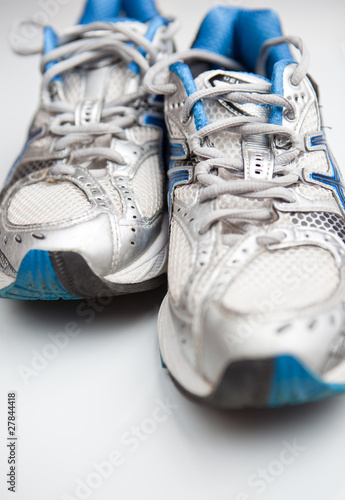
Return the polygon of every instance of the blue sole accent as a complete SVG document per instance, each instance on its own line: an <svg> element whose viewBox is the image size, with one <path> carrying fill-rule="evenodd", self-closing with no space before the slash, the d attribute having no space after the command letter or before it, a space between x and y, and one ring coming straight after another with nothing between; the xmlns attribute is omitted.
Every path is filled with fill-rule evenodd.
<svg viewBox="0 0 345 500"><path fill-rule="evenodd" d="M274 372L272 378L272 384L268 402L268 407L278 407L286 405L296 405L316 401L338 395L345 392L345 385L327 383L304 367L300 362L291 356L280 356L274 360Z"/></svg>
<svg viewBox="0 0 345 500"><path fill-rule="evenodd" d="M19 269L16 281L11 285L0 291L0 297L3 298L23 300L56 300L60 299L69 300L76 300L81 299L69 293L60 283L53 268L48 251L35 250L31 250L25 257L22 262Z"/></svg>
<svg viewBox="0 0 345 500"><path fill-rule="evenodd" d="M161 351L159 351L160 353L161 366L163 369L167 369L167 367L164 361L162 356Z"/></svg>

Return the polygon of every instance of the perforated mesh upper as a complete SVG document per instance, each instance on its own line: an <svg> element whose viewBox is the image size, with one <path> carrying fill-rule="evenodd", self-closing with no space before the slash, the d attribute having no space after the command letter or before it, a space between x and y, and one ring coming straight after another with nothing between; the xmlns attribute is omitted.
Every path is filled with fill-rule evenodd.
<svg viewBox="0 0 345 500"><path fill-rule="evenodd" d="M241 136L227 131L221 131L214 134L210 135L210 137L215 147L223 151L232 158L238 161L242 159L242 155ZM210 123L229 118L230 114L229 110L216 101L205 101L204 106L207 117Z"/></svg>
<svg viewBox="0 0 345 500"><path fill-rule="evenodd" d="M116 214L121 214L123 209L121 198L119 193L112 183L110 178L109 175L96 179L106 192L113 204L115 209Z"/></svg>
<svg viewBox="0 0 345 500"><path fill-rule="evenodd" d="M124 90L127 78L127 70L128 66L125 62L116 65L110 72L110 77L108 83L107 90L105 98L106 102L110 102L114 100L122 94Z"/></svg>
<svg viewBox="0 0 345 500"><path fill-rule="evenodd" d="M310 133L315 131L318 129L319 123L317 109L315 104L313 104L307 114L302 125L300 132L302 134Z"/></svg>
<svg viewBox="0 0 345 500"><path fill-rule="evenodd" d="M14 195L10 202L7 215L10 222L17 225L25 225L58 222L78 217L86 213L92 206L82 191L76 186L68 182L49 183L47 182L40 182L38 183L29 185L22 188Z"/></svg>
<svg viewBox="0 0 345 500"><path fill-rule="evenodd" d="M8 188L14 185L20 179L33 173L34 172L38 172L45 169L53 166L57 162L54 160L47 161L40 161L28 162L20 164L15 170L10 180L10 181L6 187Z"/></svg>
<svg viewBox="0 0 345 500"><path fill-rule="evenodd" d="M231 159L238 162L243 160L242 145L242 138L240 134L235 134L229 131L219 131L209 136L214 146L218 149L222 151ZM204 100L203 103L208 121L211 123L226 119L237 114L217 100ZM267 202L263 201L249 199L244 197L236 196L225 196L219 198L218 208L252 208L253 206L257 208L267 206ZM246 111L255 115L263 112L258 110L258 106L246 104ZM228 180L231 175L227 169L219 169L219 176ZM204 77L201 76L196 79L196 84L199 89L204 87ZM227 224L223 224L224 228Z"/></svg>
<svg viewBox="0 0 345 500"><path fill-rule="evenodd" d="M77 103L81 98L84 92L84 86L85 84L83 80L84 78L84 71L78 70L73 70L64 73L63 77L64 87L64 92L67 100L73 104L77 104Z"/></svg>
<svg viewBox="0 0 345 500"><path fill-rule="evenodd" d="M182 138L183 136L183 134L180 129L175 123L173 120L169 119L168 120L168 121L172 136L175 138Z"/></svg>
<svg viewBox="0 0 345 500"><path fill-rule="evenodd" d="M154 216L163 206L163 178L162 169L158 155L153 155L148 158L140 167L133 180L133 189L138 202L144 216L150 218Z"/></svg>
<svg viewBox="0 0 345 500"><path fill-rule="evenodd" d="M145 126L134 126L136 127L132 127L129 131L129 134L134 137L135 140L140 143L145 143L149 141L157 141L161 138L160 137L161 134L159 130L153 127Z"/></svg>
<svg viewBox="0 0 345 500"><path fill-rule="evenodd" d="M310 199L317 200L323 200L332 199L333 197L332 193L330 190L323 188L319 186L315 186L306 184L301 184L298 188L299 192L306 197Z"/></svg>
<svg viewBox="0 0 345 500"><path fill-rule="evenodd" d="M174 195L177 199L181 201L187 205L192 204L195 200L197 196L198 191L198 187L196 183L192 184L184 185L176 187L174 191Z"/></svg>
<svg viewBox="0 0 345 500"><path fill-rule="evenodd" d="M241 313L260 313L265 305L275 312L294 309L299 309L318 304L327 299L333 294L339 283L339 275L337 266L331 253L321 248L310 246L304 246L290 249L265 252L256 257L252 262L243 269L230 285L224 297L224 305L233 311Z"/></svg>
<svg viewBox="0 0 345 500"><path fill-rule="evenodd" d="M192 255L191 246L185 234L177 222L172 218L171 227L171 232L169 254L168 279L169 283L169 291L172 297L176 302L179 299L182 289L187 282L191 272L191 265Z"/></svg>
<svg viewBox="0 0 345 500"><path fill-rule="evenodd" d="M344 219L338 215L333 213L323 212L306 212L302 213L290 213L290 221L295 225L302 228L307 229L317 229L332 233L338 235L345 243L345 223Z"/></svg>
<svg viewBox="0 0 345 500"><path fill-rule="evenodd" d="M1 271L6 273L8 277L9 276L15 278L17 273L8 260L4 253L0 250L0 267Z"/></svg>
<svg viewBox="0 0 345 500"><path fill-rule="evenodd" d="M222 209L225 208L240 208L249 209L267 207L271 206L271 202L269 199L265 200L261 200L230 195L223 195L219 197L218 208Z"/></svg>
<svg viewBox="0 0 345 500"><path fill-rule="evenodd" d="M314 152L302 153L300 154L298 162L298 167L302 169L303 168L307 170L307 172L327 173L329 169L325 151L312 151Z"/></svg>
<svg viewBox="0 0 345 500"><path fill-rule="evenodd" d="M85 71L78 69L64 73L63 78L65 95L67 100L73 104L77 104L78 101L83 98L85 90ZM127 71L128 63L119 63L111 69L107 85L105 96L105 101L110 102L114 100L122 94L127 80Z"/></svg>

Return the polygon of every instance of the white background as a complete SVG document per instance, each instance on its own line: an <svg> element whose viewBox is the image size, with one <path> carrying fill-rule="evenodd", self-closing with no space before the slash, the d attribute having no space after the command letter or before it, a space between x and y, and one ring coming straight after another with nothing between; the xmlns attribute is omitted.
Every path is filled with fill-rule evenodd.
<svg viewBox="0 0 345 500"><path fill-rule="evenodd" d="M116 449L122 454L124 463L114 469L111 475L84 497L96 500L176 500L180 498L192 500L345 500L344 452L345 448L345 399L341 398L303 407L270 411L220 412L203 408L183 399L160 366L157 342L156 319L164 289L141 295L116 298L102 311L91 312L95 306L83 304L84 317L77 313L81 303L28 303L0 300L0 499L35 500L76 499L77 480L96 480L94 463L104 462ZM281 14L285 33L301 35L309 47L312 58L311 74L320 85L326 125L333 127L328 135L338 161L344 166L344 122L345 38L344 25L345 5L343 0L313 1L271 1L248 0L241 3L246 7L273 7ZM10 52L7 35L16 19L32 15L42 10L38 0L1 1L0 42L1 66L0 91L1 183L24 143L28 126L37 105L40 79L38 57L19 58ZM162 13L178 15L184 24L178 38L179 49L188 47L204 14L215 3L210 0L160 0ZM18 407L18 471L17 494L8 493L6 488L7 458L6 440L7 392L17 391ZM49 335L63 332L69 322L75 322L80 333L25 384L19 373L20 365L31 366L34 352L48 351ZM59 28L73 24L81 12L82 0L65 0L52 24ZM262 494L248 483L249 477L267 468L280 474L270 483ZM280 468L276 461L287 442L291 444L295 441L304 449L290 464ZM137 426L144 428L143 440L135 451L121 439ZM155 409L168 398L176 407L165 420L153 427L151 418L153 414L163 419L163 413Z"/></svg>

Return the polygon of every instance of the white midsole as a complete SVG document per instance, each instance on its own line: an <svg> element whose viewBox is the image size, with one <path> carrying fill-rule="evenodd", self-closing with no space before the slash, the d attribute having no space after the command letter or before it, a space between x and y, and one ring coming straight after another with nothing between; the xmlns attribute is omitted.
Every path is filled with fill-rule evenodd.
<svg viewBox="0 0 345 500"><path fill-rule="evenodd" d="M323 377L326 383L337 384L345 384L345 361L343 361L336 367L331 370L326 374Z"/></svg>
<svg viewBox="0 0 345 500"><path fill-rule="evenodd" d="M0 272L0 290L5 289L16 281L16 279L7 275L1 271Z"/></svg>
<svg viewBox="0 0 345 500"><path fill-rule="evenodd" d="M180 346L170 310L168 294L163 301L159 314L158 327L159 341L162 357L167 366L170 373L176 380L182 386L189 392L199 397L207 397L213 392L214 386L200 375L190 364Z"/></svg>
<svg viewBox="0 0 345 500"><path fill-rule="evenodd" d="M154 242L142 256L136 261L126 268L119 272L105 277L105 279L114 284L134 284L147 281L165 273L167 269L168 251L168 222L166 217L163 221L161 230L158 236ZM15 283L16 279L7 275L0 270L0 291Z"/></svg>
<svg viewBox="0 0 345 500"><path fill-rule="evenodd" d="M189 392L200 397L207 397L214 391L215 385L206 380L191 364L182 349L174 323L169 303L168 294L163 301L159 315L158 324L158 330L161 353L164 361L171 375ZM345 359L343 362L320 378L324 383L345 385Z"/></svg>

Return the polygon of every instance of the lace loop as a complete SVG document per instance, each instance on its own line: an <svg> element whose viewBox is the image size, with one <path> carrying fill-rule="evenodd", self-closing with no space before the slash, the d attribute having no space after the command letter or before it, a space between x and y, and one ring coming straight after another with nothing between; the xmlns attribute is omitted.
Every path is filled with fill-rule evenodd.
<svg viewBox="0 0 345 500"><path fill-rule="evenodd" d="M269 49L276 45L280 45L285 43L292 44L301 54L301 59L296 68L291 78L291 82L293 86L298 86L305 77L307 73L309 67L310 61L309 53L302 40L300 37L290 36L283 36L281 37L273 38L264 42L261 48L256 69L256 73L260 75L265 76L266 73L265 68L268 56L269 56Z"/></svg>
<svg viewBox="0 0 345 500"><path fill-rule="evenodd" d="M207 232L213 224L226 221L234 227L232 234L223 235L227 242L233 242L243 230L243 225L270 222L273 216L273 200L291 203L295 201L294 193L290 188L300 181L300 176L297 172L285 167L293 163L299 155L301 151L305 151L304 136L299 135L289 128L264 122L261 117L241 115L229 117L204 126L187 140L192 153L196 159L195 178L203 187L200 194L200 202L215 200L222 195L230 195L260 201L267 201L267 206L262 205L258 208L236 208L222 209L216 208L207 215L200 230L202 234ZM244 179L244 161L230 157L213 146L211 135L224 130L246 137L262 135L285 138L281 142L284 146L284 151L276 149L274 172L275 176L270 180L256 180ZM289 100L282 96L271 93L271 83L262 82L243 84L220 83L214 87L196 91L187 98L181 111L181 121L186 124L191 117L195 104L203 100L222 100L231 104L254 104L272 107L281 107L290 118L295 118L295 108ZM231 59L219 61L217 55L203 51L192 49L161 61L148 71L144 80L145 88L152 93L168 95L177 91L174 84L164 82L160 84L156 82L158 75L166 74L165 69L175 62L191 59L217 63L221 67L233 70L243 70ZM291 37L281 37L267 41L263 46L258 61L258 73L263 75L269 51L272 46L284 43L291 43L301 51L302 56L291 78L291 84L298 85L307 74L308 54L299 38ZM268 238L260 243L266 244L280 241L280 236ZM226 170L231 180L225 179L218 174L220 169Z"/></svg>
<svg viewBox="0 0 345 500"><path fill-rule="evenodd" d="M67 30L57 38L57 47L42 56L41 69L43 74L42 91L42 109L53 115L47 131L58 138L54 141L54 150L68 152L72 161L87 161L101 158L122 165L127 165L121 154L108 148L92 145L99 136L125 138L125 130L136 123L141 101L149 95L139 84L139 79L134 71L130 71L131 64L135 64L141 74L145 74L160 56L158 46L161 40L166 44L178 26L162 26L154 44L145 37L147 27L137 22L135 27L121 23L96 22L86 25L79 25ZM128 63L128 71L136 82L135 91L121 96L109 103L103 103L99 121L81 125L75 122L75 106L65 100L63 86L58 77L67 72L91 63L95 68L101 65L114 65L120 62ZM23 50L15 50L19 53L26 55L44 51L42 46Z"/></svg>

